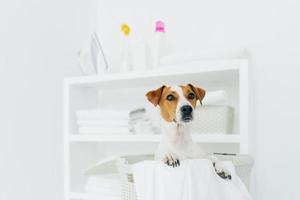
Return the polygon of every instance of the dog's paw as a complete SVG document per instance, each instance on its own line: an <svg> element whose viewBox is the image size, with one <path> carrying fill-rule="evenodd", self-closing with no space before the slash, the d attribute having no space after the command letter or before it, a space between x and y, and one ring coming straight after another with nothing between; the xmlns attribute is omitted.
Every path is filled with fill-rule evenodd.
<svg viewBox="0 0 300 200"><path fill-rule="evenodd" d="M175 158L177 157L171 154L167 154L163 160L165 164L167 164L169 166L176 167L180 166L180 162L178 158Z"/></svg>
<svg viewBox="0 0 300 200"><path fill-rule="evenodd" d="M231 180L231 175L230 173L226 168L221 162L213 162L213 165L216 172L222 179L227 179Z"/></svg>

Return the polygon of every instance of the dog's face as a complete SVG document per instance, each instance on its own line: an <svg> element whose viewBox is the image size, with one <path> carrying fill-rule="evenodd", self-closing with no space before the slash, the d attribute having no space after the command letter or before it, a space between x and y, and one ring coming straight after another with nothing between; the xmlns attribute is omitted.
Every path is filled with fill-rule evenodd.
<svg viewBox="0 0 300 200"><path fill-rule="evenodd" d="M162 86L155 90L149 91L146 95L147 99L155 106L159 105L161 114L163 119L168 122L187 123L193 120L193 112L197 104L197 100L201 102L205 95L205 90L199 87L196 87L191 84L186 84L188 85L172 86L173 87L167 86Z"/></svg>

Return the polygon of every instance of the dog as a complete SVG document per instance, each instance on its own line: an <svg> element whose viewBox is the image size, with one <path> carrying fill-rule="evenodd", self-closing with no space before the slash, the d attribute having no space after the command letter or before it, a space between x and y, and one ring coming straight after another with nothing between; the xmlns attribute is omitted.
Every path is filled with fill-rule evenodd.
<svg viewBox="0 0 300 200"><path fill-rule="evenodd" d="M162 138L155 154L155 159L162 161L169 166L176 167L180 166L180 160L191 158L207 158L211 160L217 174L224 179L231 179L231 176L228 171L217 158L204 152L191 138L190 130L191 124L194 118L194 110L199 100L201 106L206 93L204 89L196 87L191 84L186 84L188 85L172 86L172 87L163 85L157 89L147 92L146 97L154 106L159 106L162 122Z"/></svg>

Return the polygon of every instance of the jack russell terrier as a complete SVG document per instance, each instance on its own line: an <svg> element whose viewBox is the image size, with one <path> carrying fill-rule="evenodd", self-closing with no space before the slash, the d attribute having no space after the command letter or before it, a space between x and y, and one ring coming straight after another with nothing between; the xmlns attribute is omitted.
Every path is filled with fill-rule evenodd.
<svg viewBox="0 0 300 200"><path fill-rule="evenodd" d="M155 159L164 161L168 165L174 167L180 166L180 160L191 158L207 158L211 160L217 174L224 179L231 179L231 176L226 169L218 159L205 153L192 139L190 133L190 127L193 120L193 112L199 99L199 101L202 106L202 101L205 95L205 91L202 88L196 87L191 84L175 86L162 86L155 90L149 91L146 95L147 99L155 106L159 106L162 119L162 139L155 154Z"/></svg>

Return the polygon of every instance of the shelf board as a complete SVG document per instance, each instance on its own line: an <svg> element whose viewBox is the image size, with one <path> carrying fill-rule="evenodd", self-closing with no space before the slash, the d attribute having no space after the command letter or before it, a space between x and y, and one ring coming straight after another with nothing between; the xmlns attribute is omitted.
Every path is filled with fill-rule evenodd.
<svg viewBox="0 0 300 200"><path fill-rule="evenodd" d="M111 135L82 135L72 134L74 135L70 135L69 140L71 142L159 142L161 139L161 135L123 135L115 135L117 134ZM242 140L241 139L240 135L236 134L224 134L213 133L209 134L192 134L192 137L195 142L208 143L238 143Z"/></svg>
<svg viewBox="0 0 300 200"><path fill-rule="evenodd" d="M237 60L216 61L212 61L192 62L184 64L180 64L180 66L165 67L158 70L140 71L124 73L107 74L88 76L75 77L69 78L65 78L65 83L72 86L103 88L107 87L112 88L128 87L145 86L156 84L172 83L181 82L181 83L198 81L200 80L205 83L209 82L232 81L238 81L238 71L241 66L241 63L247 61L242 59L235 59Z"/></svg>

